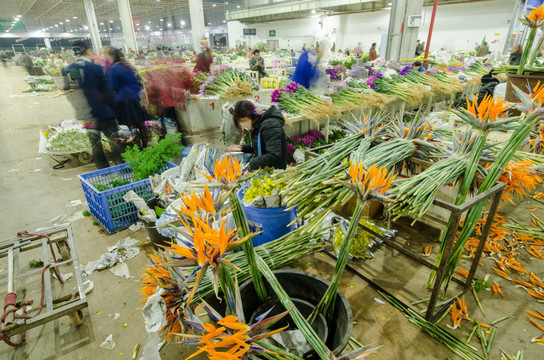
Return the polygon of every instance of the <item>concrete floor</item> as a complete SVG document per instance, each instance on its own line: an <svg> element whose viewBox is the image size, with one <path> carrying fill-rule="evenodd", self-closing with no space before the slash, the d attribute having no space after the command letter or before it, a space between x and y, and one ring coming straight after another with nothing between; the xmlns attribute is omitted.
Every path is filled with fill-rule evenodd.
<svg viewBox="0 0 544 360"><path fill-rule="evenodd" d="M128 230L112 235L106 235L93 225L93 219L81 217L81 212L86 209L85 199L76 175L96 169L93 164L83 166L73 159L63 169L53 170L56 161L37 152L39 131L74 116L73 110L64 96L53 98L54 92L39 96L11 97L27 87L22 78L25 74L20 67L11 66L6 70L0 67L0 150L2 154L0 162L0 202L3 206L0 233L0 239L12 238L17 231L53 226L54 218L71 222L80 262L94 260L119 240L129 236L140 240L143 245L140 254L127 263L132 279L119 278L108 271L96 272L89 276L96 286L88 296L89 306L84 312L85 324L77 328L71 326L67 316L27 332L27 345L14 349L4 344L0 345L0 358L41 360L64 359L130 359L135 344L145 345L147 338L140 309L139 279L146 264L146 253L152 252L145 230L134 232ZM365 344L375 343L383 346L371 359L444 359L457 357L443 345L439 344L408 322L403 314L388 304L382 304L374 299L382 299L375 290L353 273L347 271L342 280L342 289L352 306L355 323L353 337ZM487 316L481 315L471 294L466 295L470 316L475 320L489 322L509 314L510 319L499 324L490 359L499 359L500 347L512 355L522 348L525 352L525 359L539 359L540 346L530 343L530 339L540 333L525 319L524 308L535 308L544 312L543 306L520 289L492 274L492 280L499 281L510 294L504 299L487 291L479 294ZM424 286L428 272L389 248L383 247L376 251L376 261L352 262L355 267L407 302L430 297ZM419 230L414 235L407 232L400 232L398 238L417 252L436 238L436 232ZM334 267L333 261L324 254L314 254L315 263L302 267L329 280ZM195 350L176 344L167 344L160 353L163 360L185 358ZM522 251L519 258L529 270L540 276L544 275L543 261L534 259ZM515 212L517 219L526 220L530 217L527 209L535 205L524 203L517 207L504 208L510 213ZM100 344L111 333L117 345L112 351L100 348ZM451 332L465 339L471 327L469 322L465 322L461 328ZM490 272L491 259L485 258L478 272L480 276ZM5 275L6 264L0 262L0 279ZM69 202L80 199L83 205L73 207ZM29 293L26 298L39 299L39 294ZM27 286L40 285L37 278ZM117 320L112 320L115 313L121 314ZM471 344L480 349L476 339ZM452 320L444 319L443 326ZM6 293L3 286L0 294Z"/></svg>

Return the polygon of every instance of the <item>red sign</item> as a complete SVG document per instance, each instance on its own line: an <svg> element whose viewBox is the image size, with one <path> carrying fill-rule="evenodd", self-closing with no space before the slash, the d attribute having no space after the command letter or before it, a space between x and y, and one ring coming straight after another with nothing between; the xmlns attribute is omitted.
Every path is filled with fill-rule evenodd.
<svg viewBox="0 0 544 360"><path fill-rule="evenodd" d="M141 18L139 17L135 17L134 19L133 17L133 21L134 29L136 30L140 30L142 29L141 22Z"/></svg>

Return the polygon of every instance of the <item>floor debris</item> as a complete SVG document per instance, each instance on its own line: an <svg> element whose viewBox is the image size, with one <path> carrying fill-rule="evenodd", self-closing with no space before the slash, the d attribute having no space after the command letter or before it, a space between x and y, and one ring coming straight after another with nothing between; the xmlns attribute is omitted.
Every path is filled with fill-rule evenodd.
<svg viewBox="0 0 544 360"><path fill-rule="evenodd" d="M113 336L111 333L104 341L100 346L100 347L105 349L108 350L112 350L115 348L116 344L114 340L113 341Z"/></svg>

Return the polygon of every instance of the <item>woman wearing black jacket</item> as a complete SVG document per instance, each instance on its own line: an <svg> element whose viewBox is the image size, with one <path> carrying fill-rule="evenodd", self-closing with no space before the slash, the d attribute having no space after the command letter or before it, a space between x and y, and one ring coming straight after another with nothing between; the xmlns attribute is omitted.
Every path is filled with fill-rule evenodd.
<svg viewBox="0 0 544 360"><path fill-rule="evenodd" d="M287 164L287 142L285 133L283 127L285 120L280 110L273 105L263 113L259 114L256 110L255 106L249 101L243 100L236 103L233 114L233 119L235 126L239 129L245 128L250 131L251 144L233 145L225 148L225 152L240 152L249 153L253 155L249 163L250 170L256 170L260 168L270 167L277 169L285 169Z"/></svg>

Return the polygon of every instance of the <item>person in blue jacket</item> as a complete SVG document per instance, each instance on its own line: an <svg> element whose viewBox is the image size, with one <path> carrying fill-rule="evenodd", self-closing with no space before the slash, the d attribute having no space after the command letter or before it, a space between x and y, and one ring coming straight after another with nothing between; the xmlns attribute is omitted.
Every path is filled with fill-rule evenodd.
<svg viewBox="0 0 544 360"><path fill-rule="evenodd" d="M89 108L88 115L77 120L92 120L95 130L88 131L89 137L92 147L92 152L95 163L98 169L107 168L109 164L102 147L101 134L102 133L111 140L111 153L115 164L121 164L124 162L121 156L122 150L120 146L115 140L114 135L118 132L118 127L113 106L113 97L103 69L100 65L91 62L91 49L85 41L80 40L73 43L76 53L79 58L73 63L68 65L68 69L78 69L81 75L78 81ZM85 112L79 112L81 115Z"/></svg>
<svg viewBox="0 0 544 360"><path fill-rule="evenodd" d="M297 83L309 89L310 85L319 78L319 72L318 65L319 59L318 55L311 50L303 51L298 60L296 66L292 79L292 81Z"/></svg>
<svg viewBox="0 0 544 360"><path fill-rule="evenodd" d="M142 147L147 147L147 133L145 125L145 115L140 104L140 96L141 88L137 81L136 75L134 70L126 61L121 49L111 49L111 55L113 64L110 69L110 73L111 87L114 93L114 97L116 116L119 124L137 128L140 134Z"/></svg>
<svg viewBox="0 0 544 360"><path fill-rule="evenodd" d="M415 61L412 65L412 66L416 71L421 72L423 73L427 71L427 70L420 61Z"/></svg>

